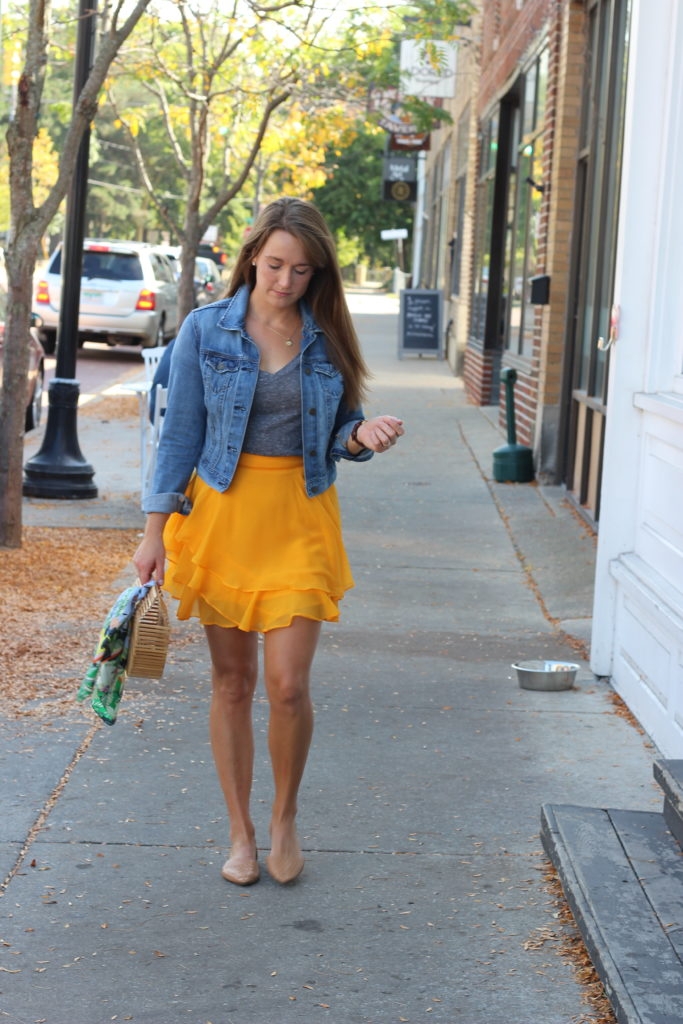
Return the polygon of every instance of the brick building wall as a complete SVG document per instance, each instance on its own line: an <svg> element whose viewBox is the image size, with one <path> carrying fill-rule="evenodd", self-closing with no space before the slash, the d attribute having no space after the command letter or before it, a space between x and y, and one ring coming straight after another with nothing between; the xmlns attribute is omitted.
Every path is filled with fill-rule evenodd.
<svg viewBox="0 0 683 1024"><path fill-rule="evenodd" d="M466 392L469 401L476 405L489 405L496 369L493 354L472 346L468 346L465 353L464 360L463 378Z"/></svg>
<svg viewBox="0 0 683 1024"><path fill-rule="evenodd" d="M480 114L484 113L497 97L505 91L507 85L515 75L519 64L530 45L536 41L550 17L555 4L554 0L525 0L519 10L516 0L482 0L482 13L481 73L478 106Z"/></svg>
<svg viewBox="0 0 683 1024"><path fill-rule="evenodd" d="M422 286L441 289L444 297L444 328L446 332L445 355L454 374L461 374L469 320L471 283L473 203L476 168L471 165L477 154L476 137L477 130L476 91L479 76L478 53L478 30L474 25L460 30L457 46L456 92L454 96L443 100L443 107L452 120L431 133L429 150L425 155L425 194L432 198L438 186L441 168L447 169L447 178L443 183L443 203L426 210L425 245L429 248L440 240L448 249L437 259L432 258L431 273L425 270L426 258L421 261ZM458 286L453 290L452 269L456 243L459 248L461 270ZM458 211L463 180L465 195L464 223L458 236ZM463 169L461 133L464 124L466 128L465 151L467 167Z"/></svg>
<svg viewBox="0 0 683 1024"><path fill-rule="evenodd" d="M455 290L452 279L448 281L445 293L447 322L451 325L446 354L452 369L460 376L463 372L471 305L474 239L474 210L478 161L477 144L478 123L476 97L479 77L478 47L475 42L477 38L477 24L475 19L466 44L459 47L457 89L452 108L453 124L452 132L453 158L452 165L454 172L449 199L448 239L455 239L457 231L458 205L460 198L455 174L458 170L458 154L461 143L460 132L464 132L467 158L464 176L464 218L461 231L460 247L460 274Z"/></svg>
<svg viewBox="0 0 683 1024"><path fill-rule="evenodd" d="M547 95L543 136L543 193L539 216L537 260L537 274L547 273L549 210L551 202L551 175L554 156L554 128L556 123L559 68L558 54L559 50L557 6L545 0L526 0L519 11L514 0L495 0L500 12L499 34L491 40L497 47L491 56L489 85L507 89L519 72L519 65L529 50L538 48L542 37L546 41L549 53ZM522 360L503 353L502 365L513 365L517 371L517 381L514 390L515 418L518 442L532 448L542 415L538 414L543 401L539 391L540 369L543 361L544 323L547 319L548 306L535 306L533 315L534 325L530 359ZM500 426L505 426L507 421L506 392L502 385L499 390ZM483 103L484 88L480 92L480 111Z"/></svg>
<svg viewBox="0 0 683 1024"><path fill-rule="evenodd" d="M536 274L547 274L551 277L550 303L533 307L533 328L526 354L484 348L480 340L469 339L464 361L464 380L469 399L477 404L500 403L500 426L506 427L505 388L495 390L500 366L513 366L517 372L514 400L518 442L533 447L538 474L551 476L555 468L561 400L568 299L575 182L584 62L585 5L578 0L483 0L480 38L481 68L476 108L480 125L509 93L528 61L545 45L548 50L548 82L543 132L542 193L537 225Z"/></svg>
<svg viewBox="0 0 683 1024"><path fill-rule="evenodd" d="M518 379L515 390L515 410L518 440L534 449L537 472L542 477L552 477L556 469L568 309L572 234L575 196L575 176L578 151L585 47L585 18L583 2L567 2L556 6L543 28L549 51L548 95L544 134L544 174L545 190L539 218L540 240L538 255L538 273L548 273L551 280L550 303L537 307L532 356L528 366L517 365ZM505 396L501 392L501 426L505 420ZM504 355L502 364L515 363Z"/></svg>
<svg viewBox="0 0 683 1024"><path fill-rule="evenodd" d="M480 36L480 73L476 107L479 124L510 89L519 74L522 61L534 48L538 48L545 34L552 31L552 13L556 6L551 0L524 0L521 7L516 0L483 0L481 7ZM519 376L515 392L515 416L520 443L530 444L535 432L539 371L543 338L543 310L537 307L531 357L514 363ZM471 338L464 357L464 382L469 399L476 404L489 404L499 399L501 424L505 423L505 392L494 393L499 372L500 353L485 348ZM544 269L549 198L548 189L544 194L540 217L541 227L538 254L539 273ZM550 61L546 124L551 122L556 91L553 84L553 77L557 70ZM552 155L552 138L544 133L544 182L548 181ZM474 216L482 217L484 211L475 209Z"/></svg>
<svg viewBox="0 0 683 1024"><path fill-rule="evenodd" d="M469 143L459 286L452 289L448 275L429 285L444 288L445 312L444 323L449 325L446 355L453 371L462 375L468 399L479 406L498 402L500 428L506 429L505 389L499 386L500 369L512 365L518 373L514 393L517 441L533 448L537 472L541 477L552 478L557 464L568 314L576 172L585 63L585 6L582 0L482 0L479 14L473 20L469 35L458 56L458 90L455 98L446 102L453 124L432 134L433 147L426 160L426 177L438 179L439 167L451 167L442 215L446 227L441 236L446 244L455 237L458 193L455 177L458 164L458 131L469 110ZM528 307L523 350L501 349L491 334L497 328L489 322L486 335L481 333L482 314L481 297L475 295L477 264L475 239L487 238L482 221L480 173L487 120L504 102L518 104L516 83L545 47L548 54L547 91L540 143L542 190L534 215L536 241L534 274L547 274L551 280L549 304ZM477 311L479 327L474 330L473 309ZM444 161L444 149L450 149L450 161ZM441 259L442 268L450 261Z"/></svg>
<svg viewBox="0 0 683 1024"><path fill-rule="evenodd" d="M531 440L536 452L538 469L542 475L553 476L557 468L557 447L567 333L573 223L575 203L576 171L579 141L586 42L585 8L582 0L572 0L561 5L551 44L556 50L552 58L557 67L554 86L557 96L549 129L551 133L553 158L549 176L550 194L548 213L546 269L551 278L551 297L544 318L538 381L539 407L543 412L537 419L535 432Z"/></svg>
<svg viewBox="0 0 683 1024"><path fill-rule="evenodd" d="M450 313L454 327L453 349L449 353L449 360L456 373L464 376L466 372L467 342L471 312L474 271L474 241L477 175L478 167L478 121L476 105L476 75L478 75L478 65L475 54L471 50L472 74L471 99L469 110L469 132L467 181L464 208L464 230L459 289L459 296L451 296Z"/></svg>

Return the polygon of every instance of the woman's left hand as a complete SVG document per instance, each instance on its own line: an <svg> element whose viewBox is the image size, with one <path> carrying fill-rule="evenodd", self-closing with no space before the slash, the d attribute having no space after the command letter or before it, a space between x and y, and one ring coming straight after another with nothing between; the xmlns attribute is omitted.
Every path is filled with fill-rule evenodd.
<svg viewBox="0 0 683 1024"><path fill-rule="evenodd" d="M388 451L390 447L394 446L404 433L403 420L390 415L381 415L365 421L358 428L356 436L359 445L374 452L379 453Z"/></svg>

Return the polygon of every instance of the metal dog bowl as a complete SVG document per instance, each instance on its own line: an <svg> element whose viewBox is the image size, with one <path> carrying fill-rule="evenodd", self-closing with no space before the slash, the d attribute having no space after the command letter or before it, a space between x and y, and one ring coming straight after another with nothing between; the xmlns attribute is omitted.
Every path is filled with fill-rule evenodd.
<svg viewBox="0 0 683 1024"><path fill-rule="evenodd" d="M564 661L542 660L530 660L511 665L516 670L520 687L528 690L549 691L558 691L572 689L576 674L580 666L578 664Z"/></svg>

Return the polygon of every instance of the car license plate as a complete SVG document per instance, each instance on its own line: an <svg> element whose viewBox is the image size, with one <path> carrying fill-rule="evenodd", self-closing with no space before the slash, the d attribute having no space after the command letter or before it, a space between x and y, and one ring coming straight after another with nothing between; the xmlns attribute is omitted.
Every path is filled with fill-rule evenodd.
<svg viewBox="0 0 683 1024"><path fill-rule="evenodd" d="M91 289L82 289L81 294L81 298L87 301L95 302L96 301L98 302L102 300L103 294L101 290Z"/></svg>

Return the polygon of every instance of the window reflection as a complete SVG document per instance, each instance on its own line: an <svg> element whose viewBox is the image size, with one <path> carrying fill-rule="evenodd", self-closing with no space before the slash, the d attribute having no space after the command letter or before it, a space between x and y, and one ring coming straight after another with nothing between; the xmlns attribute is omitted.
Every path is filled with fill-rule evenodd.
<svg viewBox="0 0 683 1024"><path fill-rule="evenodd" d="M527 357L531 356L538 315L537 307L530 303L530 279L539 272L538 260L541 210L544 191L543 135L547 90L548 60L547 50L544 50L529 67L519 83L519 105L518 130L514 132L511 147L511 165L508 186L508 211L507 215L504 294L506 298L505 343L508 351Z"/></svg>
<svg viewBox="0 0 683 1024"><path fill-rule="evenodd" d="M481 213L476 222L475 253L475 270L470 330L473 338L483 342L485 337L487 304L490 281L491 256L496 163L498 147L499 123L499 113L497 110L482 126L481 144L482 148L481 157L482 172L479 181L477 207Z"/></svg>

